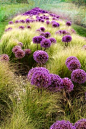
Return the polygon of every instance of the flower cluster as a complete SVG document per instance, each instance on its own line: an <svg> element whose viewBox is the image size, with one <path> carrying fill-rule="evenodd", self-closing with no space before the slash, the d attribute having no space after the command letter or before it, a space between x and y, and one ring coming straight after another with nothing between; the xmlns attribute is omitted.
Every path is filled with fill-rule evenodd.
<svg viewBox="0 0 86 129"><path fill-rule="evenodd" d="M0 56L0 60L3 61L9 61L9 56L7 54L3 54L1 55Z"/></svg>
<svg viewBox="0 0 86 129"><path fill-rule="evenodd" d="M76 129L86 129L86 119L85 120L84 118L79 120L75 123L74 127L75 125Z"/></svg>

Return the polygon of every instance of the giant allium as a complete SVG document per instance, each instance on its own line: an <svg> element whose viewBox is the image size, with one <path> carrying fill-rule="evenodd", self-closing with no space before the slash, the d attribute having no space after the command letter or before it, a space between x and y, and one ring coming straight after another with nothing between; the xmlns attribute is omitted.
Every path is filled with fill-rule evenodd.
<svg viewBox="0 0 86 129"><path fill-rule="evenodd" d="M15 53L15 57L19 59L23 58L25 56L25 52L21 49L18 49Z"/></svg>
<svg viewBox="0 0 86 129"><path fill-rule="evenodd" d="M86 119L85 120L84 118L79 120L75 123L74 127L75 125L76 129L86 129Z"/></svg>
<svg viewBox="0 0 86 129"><path fill-rule="evenodd" d="M31 49L24 49L25 53L25 55L30 55L31 53Z"/></svg>
<svg viewBox="0 0 86 129"><path fill-rule="evenodd" d="M39 51L35 51L33 54L33 57L36 62L41 64L45 64L47 61L49 57L47 53L47 52L41 50L37 50Z"/></svg>
<svg viewBox="0 0 86 129"><path fill-rule="evenodd" d="M80 60L71 60L68 65L69 66L67 66L70 71L72 71L76 69L80 69L81 65L79 61Z"/></svg>
<svg viewBox="0 0 86 129"><path fill-rule="evenodd" d="M41 71L39 71L35 72L32 76L31 80L31 84L34 85L38 86L40 88L47 88L51 83L51 78L49 73L48 75L48 73L44 71L45 72Z"/></svg>
<svg viewBox="0 0 86 129"><path fill-rule="evenodd" d="M27 77L30 82L32 77L32 76L35 72L39 71L43 72L41 71L46 72L49 74L49 73L48 69L47 69L43 67L36 67L31 69L30 69L28 73L28 76Z"/></svg>
<svg viewBox="0 0 86 129"><path fill-rule="evenodd" d="M48 39L52 42L50 43L56 43L56 39L51 37L51 38Z"/></svg>
<svg viewBox="0 0 86 129"><path fill-rule="evenodd" d="M52 26L55 27L59 27L60 26L59 23L55 22L52 22Z"/></svg>
<svg viewBox="0 0 86 129"><path fill-rule="evenodd" d="M67 43L71 41L72 39L73 38L69 35L66 35L62 37L62 42L67 42Z"/></svg>
<svg viewBox="0 0 86 129"><path fill-rule="evenodd" d="M71 22L69 21L67 21L66 24L67 26L71 26Z"/></svg>
<svg viewBox="0 0 86 129"><path fill-rule="evenodd" d="M72 91L74 86L71 80L72 79L70 79L66 77L62 79L62 81L61 88L62 88L67 92L71 92Z"/></svg>
<svg viewBox="0 0 86 129"><path fill-rule="evenodd" d="M44 35L45 38L49 38L51 35L49 32L45 32Z"/></svg>
<svg viewBox="0 0 86 129"><path fill-rule="evenodd" d="M62 80L58 75L54 74L50 74L51 78L51 83L48 88L48 90L52 91L50 92L55 92L60 90L60 85L62 82Z"/></svg>
<svg viewBox="0 0 86 129"><path fill-rule="evenodd" d="M62 120L61 121L57 121L52 125L51 125L50 129L76 129L74 125L73 127L73 124L68 121Z"/></svg>
<svg viewBox="0 0 86 129"><path fill-rule="evenodd" d="M33 38L33 43L40 44L40 42L44 39L46 38L42 36L36 36L34 37Z"/></svg>
<svg viewBox="0 0 86 129"><path fill-rule="evenodd" d="M40 44L42 46L40 47L49 48L51 45L51 41L48 39L43 39Z"/></svg>
<svg viewBox="0 0 86 129"><path fill-rule="evenodd" d="M17 50L21 49L21 46L17 46L19 45L15 46L14 46L12 50L13 53L17 52Z"/></svg>
<svg viewBox="0 0 86 129"><path fill-rule="evenodd" d="M77 70L73 70L73 72L71 74L71 80L77 83L81 84L85 82L86 80L86 72L84 70L80 69L75 69Z"/></svg>
<svg viewBox="0 0 86 129"><path fill-rule="evenodd" d="M67 58L65 63L66 65L67 67L68 65L69 64L71 60L78 60L77 57L71 56Z"/></svg>
<svg viewBox="0 0 86 129"><path fill-rule="evenodd" d="M44 27L40 27L40 30L44 32L45 30L45 28Z"/></svg>
<svg viewBox="0 0 86 129"><path fill-rule="evenodd" d="M1 55L0 56L0 60L3 61L9 61L9 56L7 54L3 54Z"/></svg>

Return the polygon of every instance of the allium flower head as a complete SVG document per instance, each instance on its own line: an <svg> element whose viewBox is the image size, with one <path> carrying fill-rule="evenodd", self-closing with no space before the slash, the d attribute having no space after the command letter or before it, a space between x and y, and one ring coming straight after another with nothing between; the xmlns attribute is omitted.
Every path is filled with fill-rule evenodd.
<svg viewBox="0 0 86 129"><path fill-rule="evenodd" d="M81 84L85 82L86 82L86 72L84 70L80 69L75 69L77 70L73 70L73 72L71 74L71 80L77 83Z"/></svg>
<svg viewBox="0 0 86 129"><path fill-rule="evenodd" d="M20 29L24 29L24 26L19 26Z"/></svg>
<svg viewBox="0 0 86 129"><path fill-rule="evenodd" d="M49 25L50 23L50 21L46 21L46 24Z"/></svg>
<svg viewBox="0 0 86 129"><path fill-rule="evenodd" d="M15 57L19 59L23 58L25 56L25 52L21 49L18 49L15 53Z"/></svg>
<svg viewBox="0 0 86 129"><path fill-rule="evenodd" d="M43 39L40 44L42 46L40 47L49 48L51 45L51 41L48 39Z"/></svg>
<svg viewBox="0 0 86 129"><path fill-rule="evenodd" d="M29 25L26 27L29 29L32 27Z"/></svg>
<svg viewBox="0 0 86 129"><path fill-rule="evenodd" d="M25 55L30 55L31 53L31 49L25 49L24 52L25 50Z"/></svg>
<svg viewBox="0 0 86 129"><path fill-rule="evenodd" d="M62 42L67 42L67 43L71 41L72 39L73 38L69 35L66 35L62 37Z"/></svg>
<svg viewBox="0 0 86 129"><path fill-rule="evenodd" d="M19 21L22 23L26 23L25 22L23 19Z"/></svg>
<svg viewBox="0 0 86 129"><path fill-rule="evenodd" d="M75 125L76 129L86 129L86 119L85 120L84 118L79 120L75 123L74 127Z"/></svg>
<svg viewBox="0 0 86 129"><path fill-rule="evenodd" d="M52 27L59 27L60 26L59 23L55 22L53 22L52 25Z"/></svg>
<svg viewBox="0 0 86 129"><path fill-rule="evenodd" d="M57 121L52 125L51 125L50 129L76 129L74 125L73 127L73 124L68 121L62 120L61 121Z"/></svg>
<svg viewBox="0 0 86 129"><path fill-rule="evenodd" d="M51 79L50 74L49 74L46 72L40 71L35 72L32 76L31 80L31 84L34 85L38 86L40 88L47 88L51 83Z"/></svg>
<svg viewBox="0 0 86 129"><path fill-rule="evenodd" d="M69 21L67 21L66 24L67 26L71 26L71 22Z"/></svg>
<svg viewBox="0 0 86 129"><path fill-rule="evenodd" d="M51 35L49 32L45 32L44 35L45 38L49 38Z"/></svg>
<svg viewBox="0 0 86 129"><path fill-rule="evenodd" d="M62 81L61 88L65 89L66 92L71 92L72 91L74 86L71 80L72 79L70 79L66 77L62 79Z"/></svg>
<svg viewBox="0 0 86 129"><path fill-rule="evenodd" d="M21 42L20 42L17 44L21 47L23 47L23 43Z"/></svg>
<svg viewBox="0 0 86 129"><path fill-rule="evenodd" d="M9 21L9 24L13 24L13 21Z"/></svg>
<svg viewBox="0 0 86 129"><path fill-rule="evenodd" d="M47 52L41 50L37 50L39 51L35 51L33 54L33 57L36 62L41 64L45 64L47 61L49 57L48 56Z"/></svg>
<svg viewBox="0 0 86 129"><path fill-rule="evenodd" d="M44 39L46 38L42 36L36 36L34 37L33 38L33 43L40 44L40 42Z"/></svg>
<svg viewBox="0 0 86 129"><path fill-rule="evenodd" d="M18 51L20 48L21 50L21 47L17 45L18 46L13 47L12 52L14 53Z"/></svg>
<svg viewBox="0 0 86 129"><path fill-rule="evenodd" d="M3 54L1 55L0 56L0 60L3 61L9 61L9 56L7 54Z"/></svg>
<svg viewBox="0 0 86 129"><path fill-rule="evenodd" d="M51 85L49 85L48 90L52 91L50 92L55 92L59 90L60 90L60 85L62 82L62 80L58 75L54 74L50 74L51 78Z"/></svg>
<svg viewBox="0 0 86 129"><path fill-rule="evenodd" d="M26 19L26 23L30 23L30 19Z"/></svg>
<svg viewBox="0 0 86 129"><path fill-rule="evenodd" d="M12 29L12 27L8 27L5 31L13 30Z"/></svg>
<svg viewBox="0 0 86 129"><path fill-rule="evenodd" d="M80 69L81 65L79 61L80 60L71 60L68 65L69 66L67 66L70 71L72 71L76 69Z"/></svg>
<svg viewBox="0 0 86 129"><path fill-rule="evenodd" d="M19 23L18 19L17 21L16 19L15 23Z"/></svg>
<svg viewBox="0 0 86 129"><path fill-rule="evenodd" d="M51 37L51 38L48 39L52 42L50 43L56 43L56 39Z"/></svg>
<svg viewBox="0 0 86 129"><path fill-rule="evenodd" d="M40 27L40 30L44 32L45 30L45 28L44 27Z"/></svg>
<svg viewBox="0 0 86 129"><path fill-rule="evenodd" d="M46 72L49 74L49 73L48 69L47 69L43 67L36 67L31 69L30 69L28 73L28 76L27 77L30 82L32 77L32 76L35 72L39 71L43 72L41 71Z"/></svg>

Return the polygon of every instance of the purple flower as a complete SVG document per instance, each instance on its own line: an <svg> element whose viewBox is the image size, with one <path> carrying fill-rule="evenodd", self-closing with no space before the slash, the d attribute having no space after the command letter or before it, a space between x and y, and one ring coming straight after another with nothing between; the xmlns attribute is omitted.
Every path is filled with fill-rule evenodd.
<svg viewBox="0 0 86 129"><path fill-rule="evenodd" d="M18 51L18 50L22 48L19 46L15 46L14 48L13 46L12 52L14 53Z"/></svg>
<svg viewBox="0 0 86 129"><path fill-rule="evenodd" d="M46 21L46 24L49 25L50 23L50 21Z"/></svg>
<svg viewBox="0 0 86 129"><path fill-rule="evenodd" d="M46 38L42 36L36 36L34 37L33 38L33 43L40 44L40 42L44 39Z"/></svg>
<svg viewBox="0 0 86 129"><path fill-rule="evenodd" d="M45 30L45 28L44 27L40 27L40 30L44 32Z"/></svg>
<svg viewBox="0 0 86 129"><path fill-rule="evenodd" d="M61 88L62 88L67 92L71 92L72 91L74 86L71 80L72 79L70 79L66 77L62 79Z"/></svg>
<svg viewBox="0 0 86 129"><path fill-rule="evenodd" d="M51 37L51 38L48 39L52 42L50 43L56 43L56 39Z"/></svg>
<svg viewBox="0 0 86 129"><path fill-rule="evenodd" d="M71 22L69 21L67 21L66 24L67 26L71 26Z"/></svg>
<svg viewBox="0 0 86 129"><path fill-rule="evenodd" d="M54 74L50 74L51 78L51 83L48 87L48 91L49 90L52 92L56 92L60 90L60 85L62 81L62 80L58 75Z"/></svg>
<svg viewBox="0 0 86 129"><path fill-rule="evenodd" d="M73 127L73 124L68 121L62 120L61 121L57 121L52 125L51 125L50 129L76 129L74 125Z"/></svg>
<svg viewBox="0 0 86 129"><path fill-rule="evenodd" d="M7 54L4 54L0 55L1 60L0 58L0 60L3 61L9 61L9 56Z"/></svg>
<svg viewBox="0 0 86 129"><path fill-rule="evenodd" d="M31 54L31 50L29 49L25 49L24 52L25 50L25 55L30 55Z"/></svg>
<svg viewBox="0 0 86 129"><path fill-rule="evenodd" d="M23 47L23 43L21 42L20 42L17 44L21 47Z"/></svg>
<svg viewBox="0 0 86 129"><path fill-rule="evenodd" d="M75 123L74 127L75 125L76 129L86 129L86 119L85 120L84 118L79 120Z"/></svg>
<svg viewBox="0 0 86 129"><path fill-rule="evenodd" d="M41 50L37 50L39 51L35 51L33 54L33 57L36 62L41 64L45 64L47 61L49 57L48 56L47 52Z"/></svg>
<svg viewBox="0 0 86 129"><path fill-rule="evenodd" d="M71 74L71 80L77 83L81 84L85 82L86 80L86 72L84 70L80 69L75 69L77 70L73 70L73 72Z"/></svg>
<svg viewBox="0 0 86 129"><path fill-rule="evenodd" d="M52 21L52 27L59 27L60 26L59 23L58 23L54 21L53 23Z"/></svg>
<svg viewBox="0 0 86 129"><path fill-rule="evenodd" d="M12 30L12 27L10 27L5 30L6 31Z"/></svg>
<svg viewBox="0 0 86 129"><path fill-rule="evenodd" d="M41 31L40 36L45 36L45 34L46 33L42 32Z"/></svg>
<svg viewBox="0 0 86 129"><path fill-rule="evenodd" d="M43 39L40 43L41 47L48 48L51 46L51 41L48 39Z"/></svg>
<svg viewBox="0 0 86 129"><path fill-rule="evenodd" d="M67 43L71 41L72 39L73 38L69 35L64 36L62 38L62 42L67 42Z"/></svg>
<svg viewBox="0 0 86 129"><path fill-rule="evenodd" d="M49 32L45 32L44 35L45 38L49 38L51 35Z"/></svg>
<svg viewBox="0 0 86 129"><path fill-rule="evenodd" d="M13 21L9 21L9 24L13 24Z"/></svg>
<svg viewBox="0 0 86 129"><path fill-rule="evenodd" d="M28 73L28 76L27 77L30 82L32 77L32 76L35 72L39 71L43 72L41 71L46 72L49 74L49 72L46 68L42 67L36 67L31 69L30 69Z"/></svg>
<svg viewBox="0 0 86 129"><path fill-rule="evenodd" d="M26 23L30 23L30 19L26 19Z"/></svg>
<svg viewBox="0 0 86 129"><path fill-rule="evenodd" d="M15 23L19 23L18 19L17 21L16 19Z"/></svg>
<svg viewBox="0 0 86 129"><path fill-rule="evenodd" d="M67 67L68 65L69 64L71 60L78 60L77 57L71 56L67 58L65 63L66 65Z"/></svg>
<svg viewBox="0 0 86 129"><path fill-rule="evenodd" d="M20 29L24 29L24 26L19 26Z"/></svg>
<svg viewBox="0 0 86 129"><path fill-rule="evenodd" d="M23 58L25 56L25 52L21 49L18 49L15 53L15 57L19 59Z"/></svg>
<svg viewBox="0 0 86 129"><path fill-rule="evenodd" d="M29 24L27 27L28 29L32 27L30 26Z"/></svg>
<svg viewBox="0 0 86 129"><path fill-rule="evenodd" d="M35 72L32 76L31 80L31 84L34 85L38 86L40 88L47 88L51 83L51 79L50 74L46 73L48 72L42 71L39 71Z"/></svg>
<svg viewBox="0 0 86 129"><path fill-rule="evenodd" d="M25 23L25 21L24 20L20 20L20 22Z"/></svg>

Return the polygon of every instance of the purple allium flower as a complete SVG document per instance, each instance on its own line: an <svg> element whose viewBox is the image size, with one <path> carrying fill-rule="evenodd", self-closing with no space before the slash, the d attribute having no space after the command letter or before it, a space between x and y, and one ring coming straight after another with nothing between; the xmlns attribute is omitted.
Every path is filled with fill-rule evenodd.
<svg viewBox="0 0 86 129"><path fill-rule="evenodd" d="M40 30L44 32L45 30L45 28L44 27L40 27Z"/></svg>
<svg viewBox="0 0 86 129"><path fill-rule="evenodd" d="M52 125L51 125L50 129L76 129L74 125L73 127L73 124L68 121L62 120L61 121L57 121Z"/></svg>
<svg viewBox="0 0 86 129"><path fill-rule="evenodd" d="M40 88L47 88L51 83L51 78L49 73L48 75L48 73L44 71L45 72L41 71L39 71L35 72L32 76L31 80L31 84L34 85L38 86Z"/></svg>
<svg viewBox="0 0 86 129"><path fill-rule="evenodd" d="M58 23L54 21L52 24L52 27L59 27L60 26L59 23Z"/></svg>
<svg viewBox="0 0 86 129"><path fill-rule="evenodd" d="M86 46L85 44L82 48L86 50Z"/></svg>
<svg viewBox="0 0 86 129"><path fill-rule="evenodd" d="M0 58L0 60L3 61L9 61L9 56L7 54L4 54L0 55L1 60Z"/></svg>
<svg viewBox="0 0 86 129"><path fill-rule="evenodd" d="M17 44L21 47L23 47L23 43L21 42L20 42Z"/></svg>
<svg viewBox="0 0 86 129"><path fill-rule="evenodd" d="M48 48L51 46L51 41L48 39L43 39L40 43L41 47Z"/></svg>
<svg viewBox="0 0 86 129"><path fill-rule="evenodd" d="M15 53L15 57L19 59L23 58L25 56L25 52L21 49L18 49Z"/></svg>
<svg viewBox="0 0 86 129"><path fill-rule="evenodd" d="M30 69L28 73L28 76L27 77L30 82L32 77L32 76L35 72L39 71L43 72L41 71L46 72L49 74L49 73L48 69L47 69L43 67L36 67L31 69Z"/></svg>
<svg viewBox="0 0 86 129"><path fill-rule="evenodd" d="M33 43L40 44L40 42L44 39L46 38L42 36L36 36L34 37L33 38Z"/></svg>
<svg viewBox="0 0 86 129"><path fill-rule="evenodd" d="M42 19L39 21L44 22L44 20Z"/></svg>
<svg viewBox="0 0 86 129"><path fill-rule="evenodd" d="M32 27L30 26L29 24L27 27L28 29Z"/></svg>
<svg viewBox="0 0 86 129"><path fill-rule="evenodd" d="M30 19L26 19L26 23L30 23Z"/></svg>
<svg viewBox="0 0 86 129"><path fill-rule="evenodd" d="M45 36L45 34L46 33L42 32L41 31L40 36Z"/></svg>
<svg viewBox="0 0 86 129"><path fill-rule="evenodd" d="M20 20L21 23L25 23L25 21L24 20Z"/></svg>
<svg viewBox="0 0 86 129"><path fill-rule="evenodd" d="M31 49L26 49L24 50L26 55L30 55L31 53Z"/></svg>
<svg viewBox="0 0 86 129"><path fill-rule="evenodd" d="M73 56L71 56L67 58L65 63L66 65L67 67L68 65L69 64L71 60L78 60L78 58Z"/></svg>
<svg viewBox="0 0 86 129"><path fill-rule="evenodd" d="M66 35L62 37L62 42L67 42L67 43L71 41L72 39L73 38L69 35Z"/></svg>
<svg viewBox="0 0 86 129"><path fill-rule="evenodd" d="M75 33L76 35L76 31L73 29L71 29L71 33Z"/></svg>
<svg viewBox="0 0 86 129"><path fill-rule="evenodd" d="M86 129L86 119L85 120L84 118L79 120L75 123L74 127L75 125L76 129Z"/></svg>
<svg viewBox="0 0 86 129"><path fill-rule="evenodd" d="M20 29L24 29L24 26L19 26Z"/></svg>
<svg viewBox="0 0 86 129"><path fill-rule="evenodd" d="M48 39L52 42L50 43L56 43L56 39L51 37L51 38Z"/></svg>
<svg viewBox="0 0 86 129"><path fill-rule="evenodd" d="M45 38L49 38L51 35L49 32L45 32L44 35Z"/></svg>
<svg viewBox="0 0 86 129"><path fill-rule="evenodd" d="M72 91L74 86L71 80L72 79L70 79L66 77L62 79L62 82L60 86L62 87L60 88L62 88L67 92L71 92Z"/></svg>
<svg viewBox="0 0 86 129"><path fill-rule="evenodd" d="M46 24L49 25L50 23L50 21L46 21Z"/></svg>
<svg viewBox="0 0 86 129"><path fill-rule="evenodd" d="M5 30L6 31L12 30L12 27L10 27Z"/></svg>
<svg viewBox="0 0 86 129"><path fill-rule="evenodd" d="M71 60L68 64L67 66L70 71L72 71L76 69L80 69L81 65L79 61L80 60Z"/></svg>
<svg viewBox="0 0 86 129"><path fill-rule="evenodd" d="M18 46L13 47L12 52L14 53L18 51L20 48L21 50L21 47L17 45Z"/></svg>
<svg viewBox="0 0 86 129"><path fill-rule="evenodd" d="M69 21L67 21L66 24L67 26L71 26L71 22Z"/></svg>
<svg viewBox="0 0 86 129"><path fill-rule="evenodd" d="M47 53L47 52L41 50L37 50L39 51L35 51L33 54L33 57L36 62L41 64L45 64L47 61L49 57Z"/></svg>
<svg viewBox="0 0 86 129"><path fill-rule="evenodd" d="M51 78L51 83L48 88L48 90L52 91L50 92L55 92L60 90L60 85L62 82L62 80L58 75L54 74L50 74Z"/></svg>
<svg viewBox="0 0 86 129"><path fill-rule="evenodd" d="M16 19L15 23L19 23L18 19L17 21Z"/></svg>
<svg viewBox="0 0 86 129"><path fill-rule="evenodd" d="M80 69L75 69L77 70L73 70L73 72L71 74L71 80L77 83L81 84L85 82L86 80L86 72L84 70Z"/></svg>
<svg viewBox="0 0 86 129"><path fill-rule="evenodd" d="M9 21L9 24L13 24L13 21Z"/></svg>

